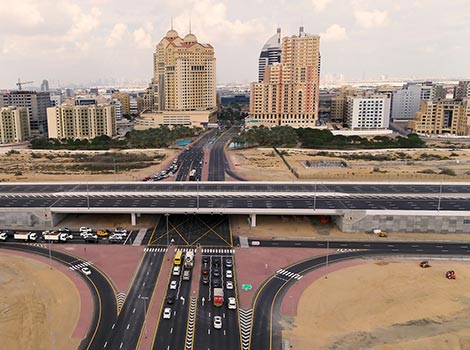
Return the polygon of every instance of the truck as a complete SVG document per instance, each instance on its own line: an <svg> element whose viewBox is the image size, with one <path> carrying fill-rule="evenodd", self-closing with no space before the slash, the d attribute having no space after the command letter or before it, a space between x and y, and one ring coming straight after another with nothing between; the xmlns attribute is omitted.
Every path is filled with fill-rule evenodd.
<svg viewBox="0 0 470 350"><path fill-rule="evenodd" d="M14 239L18 240L29 241L36 241L37 237L37 234L33 232L16 232L14 235Z"/></svg>
<svg viewBox="0 0 470 350"><path fill-rule="evenodd" d="M54 231L52 232L45 231L44 233L43 231L43 238L45 241L54 242L66 242L67 240L72 238L73 236L66 233L62 233Z"/></svg>
<svg viewBox="0 0 470 350"><path fill-rule="evenodd" d="M213 305L219 307L223 305L223 288L214 288L213 292Z"/></svg>
<svg viewBox="0 0 470 350"><path fill-rule="evenodd" d="M189 269L193 267L194 263L194 253L192 250L188 250L185 255L184 266Z"/></svg>

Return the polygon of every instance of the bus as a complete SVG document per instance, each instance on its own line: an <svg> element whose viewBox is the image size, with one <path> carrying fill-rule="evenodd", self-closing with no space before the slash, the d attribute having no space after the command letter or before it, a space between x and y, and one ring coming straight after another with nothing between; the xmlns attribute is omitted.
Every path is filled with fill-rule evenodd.
<svg viewBox="0 0 470 350"><path fill-rule="evenodd" d="M174 257L174 265L181 265L183 258L183 251L179 250L177 250Z"/></svg>
<svg viewBox="0 0 470 350"><path fill-rule="evenodd" d="M195 181L197 180L196 175L196 169L192 169L190 172L189 177L189 181Z"/></svg>

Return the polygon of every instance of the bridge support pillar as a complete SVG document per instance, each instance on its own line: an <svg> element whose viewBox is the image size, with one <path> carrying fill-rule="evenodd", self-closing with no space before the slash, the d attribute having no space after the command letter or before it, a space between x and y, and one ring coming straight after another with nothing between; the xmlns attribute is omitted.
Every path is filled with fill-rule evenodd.
<svg viewBox="0 0 470 350"><path fill-rule="evenodd" d="M136 217L137 217L136 213L131 213L131 225L134 226L136 225Z"/></svg>
<svg viewBox="0 0 470 350"><path fill-rule="evenodd" d="M256 214L250 214L250 226L252 227L256 227Z"/></svg>

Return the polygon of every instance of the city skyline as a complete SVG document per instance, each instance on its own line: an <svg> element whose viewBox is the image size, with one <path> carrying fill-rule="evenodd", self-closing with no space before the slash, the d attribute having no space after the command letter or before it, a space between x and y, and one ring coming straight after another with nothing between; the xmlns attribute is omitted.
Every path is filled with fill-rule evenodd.
<svg viewBox="0 0 470 350"><path fill-rule="evenodd" d="M276 33L276 28L281 26L283 36L296 34L299 25L303 25L307 33L320 34L322 42L322 76L343 76L345 80L362 80L377 79L381 76L428 78L469 78L470 68L460 59L470 54L470 48L464 45L466 31L470 23L470 5L462 0L456 0L451 3L416 0L412 1L398 0L393 2L362 0L304 0L291 4L284 0L270 1L261 0L232 2L211 0L177 0L170 3L156 3L146 0L136 5L124 1L94 0L61 2L50 0L30 0L10 6L0 3L0 64L8 69L3 72L0 82L0 89L15 89L18 77L25 81L33 80L38 87L43 79L47 79L54 85L82 84L89 81L105 80L128 81L148 81L151 74L151 54L160 39L168 29L172 18L174 27L182 35L188 33L190 18L192 32L203 42L212 42L217 56L218 83L248 83L257 80L259 52L266 41Z"/></svg>

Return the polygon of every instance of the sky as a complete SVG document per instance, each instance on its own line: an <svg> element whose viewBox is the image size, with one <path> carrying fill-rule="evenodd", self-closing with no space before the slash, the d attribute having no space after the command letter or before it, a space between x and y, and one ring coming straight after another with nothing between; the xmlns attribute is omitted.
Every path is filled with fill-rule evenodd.
<svg viewBox="0 0 470 350"><path fill-rule="evenodd" d="M470 33L470 1L466 0L194 0L137 0L26 0L16 1L0 0L0 89L13 89L18 78L24 81L32 80L37 87L43 79L48 79L52 87L86 84L93 82L149 82L152 76L153 54L156 45L170 28L172 17L174 29L182 36L188 33L190 20L192 31L200 41L214 45L217 62L217 83L246 83L256 80L259 53L264 43L281 27L283 36L297 35L299 26L303 25L307 33L321 35L322 77L343 75L345 80L373 80L381 76L403 78L470 78L470 47L468 40Z"/></svg>

